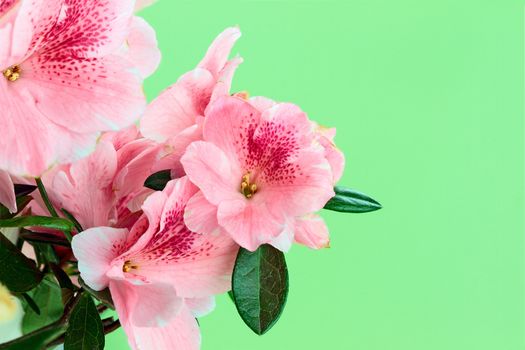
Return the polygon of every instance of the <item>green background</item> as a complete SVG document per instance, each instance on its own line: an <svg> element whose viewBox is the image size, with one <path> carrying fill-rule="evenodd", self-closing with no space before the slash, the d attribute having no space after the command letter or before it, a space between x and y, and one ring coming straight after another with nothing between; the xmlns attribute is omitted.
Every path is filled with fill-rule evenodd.
<svg viewBox="0 0 525 350"><path fill-rule="evenodd" d="M253 95L265 95L281 101L294 101L323 125L338 127L337 143L347 156L347 165L342 184L362 190L382 202L384 210L355 216L324 212L332 234L331 248L319 252L295 246L288 256L291 284L289 301L280 322L266 335L259 338L243 325L228 297L219 296L216 311L201 320L204 350L270 349L429 350L525 350L523 175L524 168L523 115L523 1L418 0L246 1L217 0L203 1L162 0L142 13L156 29L164 58L159 70L146 83L146 92L151 99L198 63L212 39L227 26L240 25L243 36L233 51L246 58L235 79L234 90L247 90ZM108 349L129 349L121 330L108 338Z"/></svg>

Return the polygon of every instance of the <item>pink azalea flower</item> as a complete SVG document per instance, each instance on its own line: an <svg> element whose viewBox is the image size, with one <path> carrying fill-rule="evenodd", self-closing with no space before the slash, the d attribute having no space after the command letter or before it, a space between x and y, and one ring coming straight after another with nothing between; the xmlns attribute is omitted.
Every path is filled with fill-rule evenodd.
<svg viewBox="0 0 525 350"><path fill-rule="evenodd" d="M52 201L56 208L65 208L78 220L84 229L99 226L106 226L127 227L133 224L138 217L132 213L139 211L145 197L153 192L143 186L145 180L152 172L159 158L160 147L152 141L141 138L136 127L132 126L120 132L104 134L95 151L89 156L70 164L60 166L45 174L43 179Z"/></svg>
<svg viewBox="0 0 525 350"><path fill-rule="evenodd" d="M82 278L93 289L100 290L109 287L121 322L133 349L200 349L199 330L195 318L209 312L214 306L213 295L229 290L232 270L238 246L226 235L205 236L191 232L183 223L184 206L197 190L186 178L170 181L162 192L155 192L144 203L142 209L144 214L130 230L105 227L98 227L87 230L74 237L72 244Z"/></svg>
<svg viewBox="0 0 525 350"><path fill-rule="evenodd" d="M288 250L294 238L294 228L296 219L321 209L333 195L333 173L322 146L318 143L318 136L306 114L295 105L284 103L277 104L262 111L243 99L236 97L220 97L207 108L203 130L203 141L193 142L187 149L181 160L188 177L201 190L189 201L185 215L185 223L192 231L210 234L224 230L240 245L252 251L262 244L270 243L282 250Z"/></svg>
<svg viewBox="0 0 525 350"><path fill-rule="evenodd" d="M230 52L234 44L241 34L238 28L233 27L227 29L219 35L211 45L204 58L195 69L185 74L173 85L166 90L149 105L141 121L141 133L146 137L161 143L165 144L166 152L169 156L164 160L165 165L164 169L172 169L173 177L179 177L184 175L179 161L187 145L191 142L202 138L202 123L206 108L210 102L220 96L228 95L235 70L243 60L239 57L228 60Z"/></svg>
<svg viewBox="0 0 525 350"><path fill-rule="evenodd" d="M0 103L3 107L0 122L4 127L0 145L2 152L0 159L0 168L16 175L38 176L53 164L68 162L87 155L93 148L100 131L121 129L133 123L144 109L145 99L142 90L143 76L137 70L136 64L148 58L139 48L147 48L151 53L151 61L143 73L149 72L159 57L150 30L133 18L134 2L126 0L108 0L104 1L88 0L10 0L1 2L0 9L0 85ZM133 28L132 43L140 47L122 51L126 39ZM137 35L136 30L149 31L143 35ZM140 42L144 39L151 43Z"/></svg>

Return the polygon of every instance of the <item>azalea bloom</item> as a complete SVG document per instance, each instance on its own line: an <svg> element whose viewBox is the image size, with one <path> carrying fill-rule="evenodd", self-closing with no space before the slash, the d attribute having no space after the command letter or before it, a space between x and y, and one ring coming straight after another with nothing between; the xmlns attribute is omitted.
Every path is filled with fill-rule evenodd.
<svg viewBox="0 0 525 350"><path fill-rule="evenodd" d="M206 112L203 130L203 141L197 141L188 146L181 162L189 178L201 190L189 201L185 214L185 223L193 231L211 234L225 230L240 246L253 251L263 244L270 243L282 250L288 250L296 234L301 235L306 230L295 229L297 219L321 209L333 195L333 171L325 155L325 150L318 141L318 134L304 112L297 106L286 103L276 104L262 111L244 99L236 97L221 97L211 104Z"/></svg>
<svg viewBox="0 0 525 350"><path fill-rule="evenodd" d="M133 126L119 132L104 134L93 153L89 156L73 163L57 167L42 177L52 202L56 208L64 208L76 218L84 229L99 226L131 227L138 217L136 213L140 208L146 196L154 191L144 188L144 181L152 172L159 158L160 149L158 145L141 137L136 127ZM43 202L38 209L33 209L38 213L45 213Z"/></svg>
<svg viewBox="0 0 525 350"><path fill-rule="evenodd" d="M0 104L2 108L0 123L4 126L0 146L3 151L0 157L0 169L4 169L15 175L38 176L53 164L71 161L90 154L101 131L121 129L133 123L145 109L145 99L142 90L143 73L149 73L158 60L158 53L154 36L144 23L133 19L134 1L124 0L7 0L0 3L0 43ZM149 57L153 61L140 70L135 66ZM126 39L132 33L129 50L124 49ZM151 55L145 55L142 49L150 50ZM136 31L147 31L139 36Z"/></svg>
<svg viewBox="0 0 525 350"><path fill-rule="evenodd" d="M187 202L198 190L185 178L168 182L165 189L149 196L142 207L144 214L130 230L105 227L98 227L87 230L74 237L72 244L82 278L92 289L99 290L109 287L119 318L133 349L198 349L200 345L200 335L195 317L209 312L214 306L213 295L229 290L231 274L238 246L226 235L202 235L191 232L183 223L183 212Z"/></svg>
<svg viewBox="0 0 525 350"><path fill-rule="evenodd" d="M228 95L235 70L243 60L239 57L228 60L231 49L241 34L238 28L232 27L222 32L214 41L209 48L205 56L195 69L185 74L173 85L166 90L150 104L140 122L142 135L165 145L166 152L169 156L164 159L165 169L171 169L174 178L184 175L179 161L187 145L191 142L202 138L202 124L206 109L209 103L218 97Z"/></svg>

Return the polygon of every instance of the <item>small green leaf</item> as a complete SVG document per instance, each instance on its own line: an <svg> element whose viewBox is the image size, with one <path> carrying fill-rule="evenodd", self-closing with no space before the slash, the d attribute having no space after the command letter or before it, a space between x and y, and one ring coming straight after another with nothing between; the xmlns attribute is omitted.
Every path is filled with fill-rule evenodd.
<svg viewBox="0 0 525 350"><path fill-rule="evenodd" d="M20 212L31 202L33 198L30 196L19 196L21 197L16 197L17 211ZM15 216L18 213L10 213L9 209L2 205L0 205L0 219L9 219Z"/></svg>
<svg viewBox="0 0 525 350"><path fill-rule="evenodd" d="M0 344L0 350L45 350L48 344L60 336L65 330L65 325L59 323L55 323L47 327L36 330L36 331L14 340L6 343Z"/></svg>
<svg viewBox="0 0 525 350"><path fill-rule="evenodd" d="M33 216L22 216L9 219L0 220L0 227L42 227L54 229L61 231L69 231L73 229L74 225L68 220L61 218L55 217Z"/></svg>
<svg viewBox="0 0 525 350"><path fill-rule="evenodd" d="M105 342L103 325L94 302L90 294L84 293L81 297L81 299L72 312L69 321L69 325L65 335L64 350L103 350Z"/></svg>
<svg viewBox="0 0 525 350"><path fill-rule="evenodd" d="M64 309L62 302L62 296L61 289L55 281L52 275L46 275L40 284L33 290L28 293L38 306L40 310L39 314L34 311L27 303L24 303L24 310L25 312L22 323L22 329L24 334L27 334L52 323L60 319L63 313Z"/></svg>
<svg viewBox="0 0 525 350"><path fill-rule="evenodd" d="M145 181L144 186L151 189L159 191L162 191L165 187L167 183L171 180L171 171L169 170L163 170L150 175Z"/></svg>
<svg viewBox="0 0 525 350"><path fill-rule="evenodd" d="M240 247L235 264L232 281L233 300L242 319L256 334L261 335L265 333L276 323L283 311L288 293L288 273L284 253L269 245L262 245L254 253Z"/></svg>
<svg viewBox="0 0 525 350"><path fill-rule="evenodd" d="M382 208L381 204L363 193L348 188L337 186L334 189L336 194L333 198L329 200L324 209L341 212L352 213L363 213L378 210Z"/></svg>
<svg viewBox="0 0 525 350"><path fill-rule="evenodd" d="M29 259L19 250L2 234L0 234L0 282L6 286L11 292L18 293L26 292L38 285L42 278L42 274L36 267L34 261Z"/></svg>

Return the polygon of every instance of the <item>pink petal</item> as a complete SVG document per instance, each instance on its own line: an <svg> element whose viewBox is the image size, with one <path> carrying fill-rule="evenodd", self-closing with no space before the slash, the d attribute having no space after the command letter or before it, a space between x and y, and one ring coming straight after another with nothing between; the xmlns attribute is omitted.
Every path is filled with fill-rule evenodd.
<svg viewBox="0 0 525 350"><path fill-rule="evenodd" d="M102 290L107 287L109 283L109 279L106 275L114 258L118 257L123 243L126 239L128 233L128 229L118 229L107 227L97 227L82 232L73 237L72 246L73 252L78 261L78 267L82 278L88 286L95 290Z"/></svg>
<svg viewBox="0 0 525 350"><path fill-rule="evenodd" d="M223 96L219 98L212 104L208 107L204 124L203 133L204 140L211 142L220 148L229 158L231 162L238 162L247 157L248 150L245 144L252 135L260 121L260 112L247 102L239 98ZM240 185L241 177L237 181L237 185Z"/></svg>
<svg viewBox="0 0 525 350"><path fill-rule="evenodd" d="M135 6L135 12L137 12L151 5L157 1L155 0L137 0Z"/></svg>
<svg viewBox="0 0 525 350"><path fill-rule="evenodd" d="M298 216L317 211L323 208L327 201L335 195L333 191L332 173L328 161L324 158L323 148L313 148L304 150L298 155L294 163L298 167L293 174L293 180L289 181L275 182L262 187L256 196L264 196L268 202L272 203L274 212L281 212L289 216Z"/></svg>
<svg viewBox="0 0 525 350"><path fill-rule="evenodd" d="M93 154L72 164L67 172L63 171L57 172L52 179L51 186L48 190L53 202L59 209L64 208L74 215L84 228L109 225L112 211L115 203L113 193L112 184L117 168L117 154L112 144L107 142L100 142Z"/></svg>
<svg viewBox="0 0 525 350"><path fill-rule="evenodd" d="M206 199L201 191L198 191L187 203L184 214L184 221L187 227L192 231L196 233L210 235L216 235L221 232L221 228L218 223L217 218L217 206L213 205L209 202Z"/></svg>
<svg viewBox="0 0 525 350"><path fill-rule="evenodd" d="M133 327L132 331L134 334L134 343L129 342L134 350L151 349L170 349L193 350L199 350L201 341L200 332L197 322L193 316L187 308L183 308L176 318L165 327Z"/></svg>
<svg viewBox="0 0 525 350"><path fill-rule="evenodd" d="M163 206L160 224L154 222L149 224L157 231L152 234L148 230L139 240L141 247L126 255L125 259L132 261L138 268L132 273L143 277L152 282L168 282L174 285L179 296L189 298L204 297L214 294L221 293L229 289L229 283L237 248L231 239L224 235L207 236L194 233L190 231L185 227L183 219L184 206L197 189L185 178L169 182L164 191L157 196L152 195L147 199L148 205L153 206L152 201L158 202L157 207Z"/></svg>
<svg viewBox="0 0 525 350"><path fill-rule="evenodd" d="M183 130L169 139L165 145L165 151L167 154L156 164L155 169L159 170L171 169L171 174L172 178L178 178L183 177L185 173L180 160L185 152L188 145L195 141L202 140L202 126L199 122Z"/></svg>
<svg viewBox="0 0 525 350"><path fill-rule="evenodd" d="M343 152L337 148L333 141L333 137L335 134L335 129L333 129L333 135L330 139L330 137L320 136L319 139L320 144L324 147L325 152L325 156L329 163L331 167L333 175L333 184L337 183L340 179L342 177L345 165L345 158Z"/></svg>
<svg viewBox="0 0 525 350"><path fill-rule="evenodd" d="M195 317L202 317L210 313L214 309L216 304L214 296L211 296L203 298L189 298L184 300L186 305Z"/></svg>
<svg viewBox="0 0 525 350"><path fill-rule="evenodd" d="M132 288L137 295L137 301L132 310L131 315L131 321L134 326L141 327L163 327L171 322L181 310L183 303L183 299L177 297L175 290L170 284L156 284L134 285L129 284L129 288Z"/></svg>
<svg viewBox="0 0 525 350"><path fill-rule="evenodd" d="M266 97L260 96L254 96L249 99L250 104L256 108L261 112L265 112L264 111L273 107L277 104L276 102Z"/></svg>
<svg viewBox="0 0 525 350"><path fill-rule="evenodd" d="M198 350L200 345L200 335L197 323L187 307L173 293L170 298L169 292L174 292L169 286L163 285L137 286L124 281L111 281L110 289L120 321L127 335L130 346L134 349L179 349ZM173 309L174 299L176 305ZM162 310L163 304L167 306ZM151 311L146 307L151 306ZM146 318L141 320L142 315Z"/></svg>
<svg viewBox="0 0 525 350"><path fill-rule="evenodd" d="M141 17L134 16L132 22L129 34L127 38L128 49L127 56L132 63L140 70L142 77L146 78L147 77L154 73L160 63L161 57L161 53L158 47L155 30Z"/></svg>
<svg viewBox="0 0 525 350"><path fill-rule="evenodd" d="M329 247L330 242L328 229L323 219L319 216L315 214L310 214L296 219L294 231L296 242L314 249L317 249Z"/></svg>
<svg viewBox="0 0 525 350"><path fill-rule="evenodd" d="M72 131L82 133L95 132L109 130L117 130L131 125L143 111L145 106L145 98L142 89L142 78L131 71L132 65L124 57L107 55L103 58L90 60L74 59L64 60L61 56L53 55L46 56L37 55L21 65L22 74L21 78L10 86L12 90L20 93L21 89L27 89L28 95L24 102L34 102L45 118ZM10 98L18 98L13 91Z"/></svg>
<svg viewBox="0 0 525 350"><path fill-rule="evenodd" d="M214 77L218 77L220 73L227 61L232 48L235 43L240 37L241 33L238 27L230 27L223 31L214 41L209 48L205 56L198 66L199 68L203 68L209 71Z"/></svg>
<svg viewBox="0 0 525 350"><path fill-rule="evenodd" d="M221 201L226 200L238 199L243 197L239 190L242 177L242 173L226 156L223 151L213 144L209 142L198 141L192 143L187 147L186 152L180 160L190 180L202 191L205 198L213 204L218 205ZM222 128L223 131L227 130Z"/></svg>
<svg viewBox="0 0 525 350"><path fill-rule="evenodd" d="M17 209L16 198L14 190L14 186L11 177L7 171L0 170L0 204L4 205L12 213L16 213Z"/></svg>
<svg viewBox="0 0 525 350"><path fill-rule="evenodd" d="M213 90L212 95L210 99L210 104L218 98L222 96L226 96L230 95L230 91L234 74L239 65L243 62L243 59L239 57L236 57L231 60L227 62L223 69L219 72L219 78Z"/></svg>
<svg viewBox="0 0 525 350"><path fill-rule="evenodd" d="M288 252L291 248L294 238L294 232L293 228L288 225L286 225L282 232L276 237L271 241L268 243L270 244L277 249L282 251L283 252Z"/></svg>
<svg viewBox="0 0 525 350"><path fill-rule="evenodd" d="M64 55L72 57L85 58L101 57L113 53L123 45L128 34L135 2L127 0L113 0L109 1L89 0L66 0L58 24L51 28L42 42L39 52L48 55Z"/></svg>
<svg viewBox="0 0 525 350"><path fill-rule="evenodd" d="M276 218L269 206L273 205L273 203L260 200L260 196L255 195L252 200L242 199L221 202L218 209L218 222L231 236L239 245L251 251L255 251L261 244L269 243L275 239L281 233L285 227L281 220Z"/></svg>
<svg viewBox="0 0 525 350"><path fill-rule="evenodd" d="M204 109L207 105L215 83L213 76L207 70L201 69L196 69L184 75L173 85L166 90L149 105L141 121L141 133L146 137L159 142L163 142L176 135L196 123L196 118L204 113Z"/></svg>
<svg viewBox="0 0 525 350"><path fill-rule="evenodd" d="M42 113L35 100L24 87L24 78L16 82L16 88L5 79L0 79L0 105L5 106L0 116L0 122L4 127L4 135L0 140L0 147L3 151L0 157L0 168L7 170L12 174L26 176L39 176L49 167L57 162L69 162L79 158L85 156L93 150L97 137L97 133L83 134L75 133L51 122Z"/></svg>

